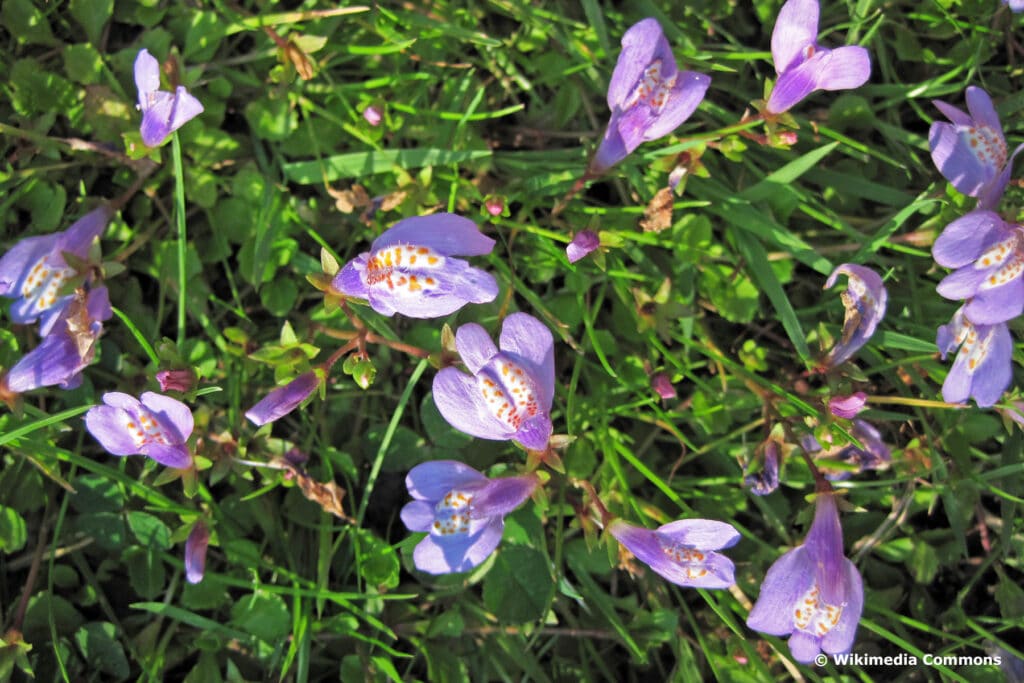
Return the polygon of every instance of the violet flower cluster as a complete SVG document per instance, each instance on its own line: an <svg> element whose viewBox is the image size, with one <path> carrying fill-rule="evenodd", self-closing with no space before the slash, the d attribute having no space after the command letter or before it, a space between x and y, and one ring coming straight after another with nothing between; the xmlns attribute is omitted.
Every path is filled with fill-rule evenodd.
<svg viewBox="0 0 1024 683"><path fill-rule="evenodd" d="M1012 340L1007 323L1024 312L1024 226L1005 219L996 211L1011 177L1013 161L1024 145L1019 146L1009 157L1001 124L990 97L982 88L967 88L966 97L969 114L944 102L934 101L935 105L952 123L934 122L928 135L932 158L940 172L959 192L978 199L977 208L949 224L933 245L933 257L938 264L955 270L938 283L937 291L943 297L964 302L949 323L938 328L936 343L943 357L955 352L954 362L943 383L942 394L946 402L961 403L973 397L980 408L996 404L1012 380Z"/></svg>

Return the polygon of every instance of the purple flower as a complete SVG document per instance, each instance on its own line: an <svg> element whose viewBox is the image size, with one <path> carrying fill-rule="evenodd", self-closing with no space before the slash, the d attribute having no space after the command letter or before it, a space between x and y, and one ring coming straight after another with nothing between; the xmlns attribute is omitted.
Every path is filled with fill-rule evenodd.
<svg viewBox="0 0 1024 683"><path fill-rule="evenodd" d="M651 387L659 397L665 400L669 400L677 398L677 393L668 376L663 372L657 372L651 378Z"/></svg>
<svg viewBox="0 0 1024 683"><path fill-rule="evenodd" d="M762 584L759 597L748 617L747 624L752 629L775 636L790 636L789 647L794 659L802 663L810 663L822 651L833 655L849 652L852 648L863 605L863 586L858 570L843 554L842 532L834 495L830 492L822 492L816 498L815 517L804 544L786 553L771 566Z"/></svg>
<svg viewBox="0 0 1024 683"><path fill-rule="evenodd" d="M193 527L186 541L185 552L185 562L186 580L193 585L201 582L204 576L207 550L210 539L209 529L201 518Z"/></svg>
<svg viewBox="0 0 1024 683"><path fill-rule="evenodd" d="M492 252L494 241L481 233L473 221L453 214L442 213L403 219L381 235L371 244L371 251L363 253L345 265L332 282L333 289L343 295L368 300L374 310L388 317L397 313L416 318L434 318L450 314L467 303L486 303L494 300L499 291L494 276L469 265L466 261L449 257L456 255L483 255Z"/></svg>
<svg viewBox="0 0 1024 683"><path fill-rule="evenodd" d="M491 440L515 440L528 449L545 450L552 431L550 412L554 391L554 367L553 338L547 327L527 313L514 313L504 320L499 341L500 352L482 326L473 323L461 326L456 333L456 347L471 376L451 367L442 369L433 380L433 395L436 406L444 418L455 428L470 435Z"/></svg>
<svg viewBox="0 0 1024 683"><path fill-rule="evenodd" d="M866 394L863 392L856 392L848 396L834 396L829 399L829 410L834 416L849 419L854 418L863 408L866 402Z"/></svg>
<svg viewBox="0 0 1024 683"><path fill-rule="evenodd" d="M600 239L598 235L592 231L588 230L582 230L576 234L566 248L566 254L570 263L574 263L580 260L598 248L600 244Z"/></svg>
<svg viewBox="0 0 1024 683"><path fill-rule="evenodd" d="M245 413L246 417L256 425L261 426L274 421L288 414L315 392L323 380L323 375L314 370L300 375L285 385L274 389Z"/></svg>
<svg viewBox="0 0 1024 683"><path fill-rule="evenodd" d="M197 379L195 371L187 369L181 369L161 370L156 373L155 378L164 392L171 390L184 393L190 391L195 387Z"/></svg>
<svg viewBox="0 0 1024 683"><path fill-rule="evenodd" d="M372 104L366 107L363 111L363 117L370 126L378 126L381 122L383 118L381 108L377 105Z"/></svg>
<svg viewBox="0 0 1024 683"><path fill-rule="evenodd" d="M848 276L847 290L840 294L846 311L841 339L830 351L823 362L829 367L834 367L846 361L862 346L869 340L885 313L887 302L887 293L880 276L868 268L853 264L841 264L831 273L824 286L825 290L832 287L841 273Z"/></svg>
<svg viewBox="0 0 1024 683"><path fill-rule="evenodd" d="M652 530L632 525L620 519L615 519L607 526L607 531L640 560L665 579L680 586L713 589L727 588L735 583L733 561L715 551L736 545L740 537L735 528L724 522L701 519L691 519L675 521Z"/></svg>
<svg viewBox="0 0 1024 683"><path fill-rule="evenodd" d="M1008 5L1013 12L1019 12L1024 11L1024 0L1002 0L1004 5ZM1017 660L1018 662L1021 660Z"/></svg>
<svg viewBox="0 0 1024 683"><path fill-rule="evenodd" d="M937 290L943 297L956 300L969 300L963 312L974 324L987 325L1005 322L1024 313L1024 235L1022 226L1005 222L998 214L987 210L975 210L950 223L938 238L933 247L933 256L939 265L957 269L941 281Z"/></svg>
<svg viewBox="0 0 1024 683"><path fill-rule="evenodd" d="M465 572L481 564L496 548L502 537L505 516L517 508L533 493L539 482L535 474L491 480L467 465L454 461L434 461L418 465L411 470L406 479L407 488L414 500L401 509L401 519L410 531L429 533L416 547L412 556L418 570L433 574Z"/></svg>
<svg viewBox="0 0 1024 683"><path fill-rule="evenodd" d="M849 444L824 450L813 435L806 435L802 440L802 445L807 452L814 455L827 469L828 461L856 464L858 472L881 469L891 463L891 449L884 443L878 430L865 420L854 419L850 433L863 447ZM826 474L826 478L833 482L850 478L850 471L845 470Z"/></svg>
<svg viewBox="0 0 1024 683"><path fill-rule="evenodd" d="M103 232L113 213L109 206L103 205L82 217L63 232L23 239L0 259L0 296L17 299L10 308L11 321L22 324L30 323L40 319L40 334L46 336L66 305L74 298L72 294L64 295L61 291L77 273L65 261L63 254L68 253L85 260L93 242Z"/></svg>
<svg viewBox="0 0 1024 683"><path fill-rule="evenodd" d="M178 85L174 93L160 90L160 64L145 48L138 53L134 66L134 75L138 93L138 108L144 113L140 129L142 140L149 147L155 147L161 144L168 136L204 110L202 104L182 86Z"/></svg>
<svg viewBox="0 0 1024 683"><path fill-rule="evenodd" d="M81 371L92 362L95 355L97 341L103 329L102 321L109 319L112 315L107 288L97 287L86 294L80 289L51 325L51 329L38 346L21 358L0 380L0 394L20 394L35 389L48 386L58 386L63 389L77 388L82 382Z"/></svg>
<svg viewBox="0 0 1024 683"><path fill-rule="evenodd" d="M186 442L194 427L192 412L185 404L175 399L151 392L145 392L137 399L122 392L110 392L103 395L103 402L107 405L95 406L86 413L85 420L87 429L109 453L119 456L142 454L166 466L181 469L191 467L193 460Z"/></svg>
<svg viewBox="0 0 1024 683"><path fill-rule="evenodd" d="M788 0L779 12L771 40L771 52L778 77L765 108L770 116L784 113L815 90L845 90L859 87L868 80L871 70L870 58L866 49L854 46L841 47L833 50L822 47L816 42L820 10L818 0Z"/></svg>
<svg viewBox="0 0 1024 683"><path fill-rule="evenodd" d="M761 471L755 474L749 474L744 477L744 485L754 494L760 496L769 495L779 487L779 474L780 444L773 437L764 443L763 456L763 462Z"/></svg>
<svg viewBox="0 0 1024 683"><path fill-rule="evenodd" d="M589 173L596 175L603 173L623 159L643 142L657 139L669 134L686 120L695 110L702 100L711 80L709 76L689 71L679 71L668 43L658 22L652 18L647 18L632 26L622 37L622 49L609 85L607 99L611 117L603 139L590 165Z"/></svg>
<svg viewBox="0 0 1024 683"><path fill-rule="evenodd" d="M1012 382L1012 358L1013 344L1011 336L1005 323L990 325L975 325L965 316L965 306L958 309L950 323L938 328L936 343L944 359L949 352L959 347L959 351L943 384L942 395L944 400L951 403L962 403L972 396L980 407L990 407L996 403Z"/></svg>
<svg viewBox="0 0 1024 683"><path fill-rule="evenodd" d="M1010 178L1013 159L1024 146L1018 146L1007 164L1007 147L1000 121L987 92L980 88L972 86L966 89L966 98L969 115L949 104L938 100L932 102L953 123L933 122L929 132L929 144L933 161L940 172L959 192L979 199L979 208L990 209L997 205Z"/></svg>

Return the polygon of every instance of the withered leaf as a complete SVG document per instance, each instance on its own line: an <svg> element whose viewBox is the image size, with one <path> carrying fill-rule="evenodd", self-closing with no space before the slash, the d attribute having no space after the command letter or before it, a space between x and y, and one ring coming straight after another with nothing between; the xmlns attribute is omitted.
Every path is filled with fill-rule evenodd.
<svg viewBox="0 0 1024 683"><path fill-rule="evenodd" d="M669 187L665 187L657 192L645 209L644 216L640 221L640 227L646 232L660 232L671 226L672 220L673 190Z"/></svg>

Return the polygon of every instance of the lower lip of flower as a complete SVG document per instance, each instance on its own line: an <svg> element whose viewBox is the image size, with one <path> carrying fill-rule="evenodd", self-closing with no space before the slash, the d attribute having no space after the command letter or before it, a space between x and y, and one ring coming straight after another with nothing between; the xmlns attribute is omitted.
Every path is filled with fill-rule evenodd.
<svg viewBox="0 0 1024 683"><path fill-rule="evenodd" d="M408 245L398 245L374 252L367 262L367 284L372 287L385 287L390 290L404 288L411 293L430 291L437 288L438 282L436 278L424 275L422 271L437 271L445 266L445 258L427 247Z"/></svg>
<svg viewBox="0 0 1024 683"><path fill-rule="evenodd" d="M64 282L73 272L67 268L49 266L47 262L48 257L42 257L30 271L22 287L22 297L28 301L31 301L36 312L45 310L53 306L57 299L57 295Z"/></svg>
<svg viewBox="0 0 1024 683"><path fill-rule="evenodd" d="M488 409L494 416L513 430L519 430L524 420L534 416L539 412L536 390L528 373L516 363L506 358L499 357L488 367L483 369L477 376L477 385Z"/></svg>
<svg viewBox="0 0 1024 683"><path fill-rule="evenodd" d="M126 414L125 428L133 439L138 447L153 444L167 445L171 443L165 431L153 414L143 408L135 415Z"/></svg>
<svg viewBox="0 0 1024 683"><path fill-rule="evenodd" d="M435 505L435 520L433 524L432 533L443 536L465 535L469 533L473 495L463 491L451 490Z"/></svg>
<svg viewBox="0 0 1024 683"><path fill-rule="evenodd" d="M687 578L693 580L705 577L709 573L705 567L706 559L705 554L695 549L676 544L668 543L664 539L659 539L663 553L674 563L684 569Z"/></svg>
<svg viewBox="0 0 1024 683"><path fill-rule="evenodd" d="M819 588L816 583L805 593L797 603L794 612L794 624L798 629L819 637L823 637L837 625L843 610L843 606L830 605L821 601Z"/></svg>

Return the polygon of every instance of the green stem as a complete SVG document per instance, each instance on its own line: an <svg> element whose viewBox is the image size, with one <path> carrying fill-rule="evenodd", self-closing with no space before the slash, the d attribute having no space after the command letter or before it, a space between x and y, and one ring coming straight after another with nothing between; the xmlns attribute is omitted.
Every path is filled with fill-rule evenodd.
<svg viewBox="0 0 1024 683"><path fill-rule="evenodd" d="M175 182L175 216L177 227L177 249L179 294L177 324L177 348L181 350L185 340L186 314L186 264L187 242L185 216L185 203L183 169L180 140L176 131L172 136L172 153Z"/></svg>

